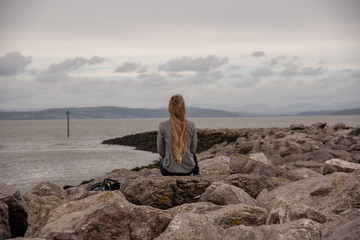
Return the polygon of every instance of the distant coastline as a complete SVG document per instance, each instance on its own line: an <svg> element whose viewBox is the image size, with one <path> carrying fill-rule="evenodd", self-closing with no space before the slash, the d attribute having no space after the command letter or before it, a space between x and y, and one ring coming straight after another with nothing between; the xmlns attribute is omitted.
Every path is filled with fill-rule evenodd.
<svg viewBox="0 0 360 240"><path fill-rule="evenodd" d="M143 118L168 118L168 113L166 108L151 109L145 108L128 108L120 107L107 106L103 107L88 107L76 108L72 107L68 108L56 108L37 111L11 112L0 111L0 120L30 120L53 119L66 119L66 111L70 111L70 115L72 119L120 119ZM200 108L190 107L186 109L188 117L199 118L203 117L207 118L218 117L252 117L275 116L326 116L337 115L335 116L344 115L360 115L360 108L339 110L335 111L308 111L295 114L272 114L250 113L245 112L237 113L223 110Z"/></svg>

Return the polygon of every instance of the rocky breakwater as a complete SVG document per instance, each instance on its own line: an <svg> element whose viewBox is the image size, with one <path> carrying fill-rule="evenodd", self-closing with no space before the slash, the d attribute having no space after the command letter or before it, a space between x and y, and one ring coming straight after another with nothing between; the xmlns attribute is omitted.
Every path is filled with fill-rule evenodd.
<svg viewBox="0 0 360 240"><path fill-rule="evenodd" d="M0 239L22 236L31 239L218 239L360 239L360 135L360 129L348 127L343 124L328 127L324 122L310 126L294 125L287 128L220 130L202 130L205 135L212 136L217 135L218 143L198 154L201 176L171 177L161 176L158 169L144 169L140 171L117 169L88 183L75 187L64 189L54 184L46 182L39 184L22 195L10 186L2 184L0 188ZM112 178L122 183L119 191L89 191L90 187L105 178ZM222 142L221 136L236 136L235 140ZM19 225L22 232L16 232Z"/></svg>

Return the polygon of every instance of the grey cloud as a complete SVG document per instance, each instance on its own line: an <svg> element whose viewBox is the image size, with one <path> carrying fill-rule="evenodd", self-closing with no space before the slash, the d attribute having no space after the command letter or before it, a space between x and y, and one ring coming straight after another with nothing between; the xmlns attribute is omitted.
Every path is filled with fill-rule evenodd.
<svg viewBox="0 0 360 240"><path fill-rule="evenodd" d="M261 51L256 51L252 53L251 56L252 57L265 57L266 56L265 52Z"/></svg>
<svg viewBox="0 0 360 240"><path fill-rule="evenodd" d="M51 64L47 71L49 73L68 72L73 71L71 70L76 70L88 63L89 60L86 59L81 57L77 57L73 59L67 59L64 61L59 63Z"/></svg>
<svg viewBox="0 0 360 240"><path fill-rule="evenodd" d="M267 64L271 67L273 67L279 65L279 62L287 57L283 55L284 56L280 56L276 58L271 59L269 63Z"/></svg>
<svg viewBox="0 0 360 240"><path fill-rule="evenodd" d="M135 71L140 67L140 63L134 62L124 62L123 65L120 66L114 71L120 73L127 72L131 72Z"/></svg>
<svg viewBox="0 0 360 240"><path fill-rule="evenodd" d="M97 56L96 56L92 57L92 58L88 60L88 64L91 65L100 64L107 61L109 62L110 61L106 58L102 58Z"/></svg>
<svg viewBox="0 0 360 240"><path fill-rule="evenodd" d="M11 76L16 75L25 71L25 69L32 59L32 57L26 57L22 55L18 52L9 52L0 58L0 76Z"/></svg>
<svg viewBox="0 0 360 240"><path fill-rule="evenodd" d="M251 76L256 77L268 77L273 75L274 74L273 70L267 67L259 67L259 68L251 72L250 73Z"/></svg>
<svg viewBox="0 0 360 240"><path fill-rule="evenodd" d="M146 73L147 71L147 67L144 66L138 69L140 70L136 71L139 73Z"/></svg>
<svg viewBox="0 0 360 240"><path fill-rule="evenodd" d="M241 79L237 81L233 82L232 83L231 85L237 88L249 88L254 86L260 82L261 82L261 79L257 77L250 77L252 78Z"/></svg>
<svg viewBox="0 0 360 240"><path fill-rule="evenodd" d="M203 72L198 72L196 75L189 78L187 80L188 83L193 85L204 84L208 84L215 83L216 81L225 77L222 71L216 70L217 71Z"/></svg>
<svg viewBox="0 0 360 240"><path fill-rule="evenodd" d="M88 64L88 65L92 65L101 63L107 60L96 56L90 59L86 59L82 57L77 57L73 59L67 59L62 62L58 63L51 64L48 69L41 72L36 78L36 80L44 82L54 82L65 81L71 79L68 75L68 73L74 70L76 70Z"/></svg>
<svg viewBox="0 0 360 240"><path fill-rule="evenodd" d="M319 75L323 73L323 68L321 67L314 68L312 67L304 67L300 69L298 68L300 67L294 64L287 64L285 68L281 73L282 76L288 76L286 77L295 76L310 76Z"/></svg>
<svg viewBox="0 0 360 240"><path fill-rule="evenodd" d="M299 73L299 75L303 75L308 76L318 75L322 74L323 70L323 68L321 67L315 68L309 67L305 67L304 69L303 67Z"/></svg>
<svg viewBox="0 0 360 240"><path fill-rule="evenodd" d="M287 64L285 68L281 73L282 76L294 76L298 74L298 66L297 66L293 64Z"/></svg>
<svg viewBox="0 0 360 240"><path fill-rule="evenodd" d="M156 87L165 86L167 82L166 78L158 73L151 73L147 74L140 74L139 77L140 83L143 85L141 86L150 87Z"/></svg>
<svg viewBox="0 0 360 240"><path fill-rule="evenodd" d="M170 60L170 61L160 66L159 65L159 70L173 72L189 71L202 72L206 72L211 70L216 69L228 63L230 59L226 58L220 58L216 56L212 55L210 55L206 57L201 57L193 59L194 58L185 57L177 59Z"/></svg>
<svg viewBox="0 0 360 240"><path fill-rule="evenodd" d="M238 70L242 68L243 67L239 66L232 65L228 67L227 70L229 71Z"/></svg>
<svg viewBox="0 0 360 240"><path fill-rule="evenodd" d="M359 80L360 80L360 70L354 70L356 71L351 71L349 76L351 77L349 78L353 78Z"/></svg>
<svg viewBox="0 0 360 240"><path fill-rule="evenodd" d="M169 77L178 78L184 76L176 72L169 72L168 75Z"/></svg>
<svg viewBox="0 0 360 240"><path fill-rule="evenodd" d="M230 77L228 78L235 79L243 79L244 78L242 74L232 74L228 76Z"/></svg>

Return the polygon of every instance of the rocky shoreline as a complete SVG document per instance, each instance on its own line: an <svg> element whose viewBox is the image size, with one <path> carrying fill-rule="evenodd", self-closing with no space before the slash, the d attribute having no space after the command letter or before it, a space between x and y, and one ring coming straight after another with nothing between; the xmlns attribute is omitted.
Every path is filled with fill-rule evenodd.
<svg viewBox="0 0 360 240"><path fill-rule="evenodd" d="M330 127L325 123L318 123L310 126L292 125L286 128L199 130L198 135L199 142L198 155L201 176L171 177L161 176L158 169L145 168L139 171L117 169L92 181L76 187L70 187L65 190L53 183L43 182L21 195L14 187L0 183L0 239L25 237L21 239L355 239L360 239L360 127L349 127L342 123ZM146 150L153 151L157 132L150 132L119 139L106 140L103 144L116 144L129 145ZM89 191L91 185L106 178L112 178L122 183L119 191Z"/></svg>

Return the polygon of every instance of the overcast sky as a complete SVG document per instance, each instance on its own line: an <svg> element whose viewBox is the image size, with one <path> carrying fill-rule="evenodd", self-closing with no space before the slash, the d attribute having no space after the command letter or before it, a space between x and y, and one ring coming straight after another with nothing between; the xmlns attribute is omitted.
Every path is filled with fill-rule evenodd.
<svg viewBox="0 0 360 240"><path fill-rule="evenodd" d="M360 102L360 0L305 0L301 1L279 0L252 0L248 1L228 0L184 0L180 1L162 0L101 1L85 0L70 1L32 0L0 0L0 109L6 110L19 109L37 109L61 107L108 106L141 107L155 108L167 106L169 98L176 93L183 94L188 106L228 109L236 111L247 105L263 103L271 107L309 103L326 105L338 102Z"/></svg>

